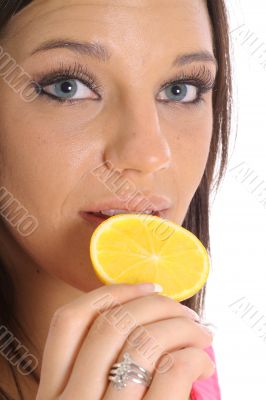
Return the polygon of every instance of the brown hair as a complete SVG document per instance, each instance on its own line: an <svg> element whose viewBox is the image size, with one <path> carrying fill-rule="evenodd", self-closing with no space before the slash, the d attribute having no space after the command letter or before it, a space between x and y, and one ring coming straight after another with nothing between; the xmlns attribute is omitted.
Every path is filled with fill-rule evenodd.
<svg viewBox="0 0 266 400"><path fill-rule="evenodd" d="M231 102L232 94L231 67L229 45L229 32L227 11L225 5L224 0L206 0L213 31L213 37L214 53L218 63L218 70L215 87L213 91L213 132L208 161L202 180L190 204L184 221L183 226L195 234L203 243L210 253L209 222L209 197L211 190L217 189L225 172L228 158L228 142L231 125ZM0 326L4 325L14 333L21 329L20 328L14 317L14 302L15 294L11 278L8 274L3 264L0 259ZM7 0L0 3L0 36L5 26L13 15L32 1L30 0ZM182 302L184 304L202 315L204 309L204 305L206 286L204 286L196 295ZM20 389L16 376L15 368L9 364L21 400L23 400L23 395ZM0 398L7 400L13 400L0 387ZM33 372L30 376L38 383L40 378ZM217 166L218 176L214 176L214 172Z"/></svg>

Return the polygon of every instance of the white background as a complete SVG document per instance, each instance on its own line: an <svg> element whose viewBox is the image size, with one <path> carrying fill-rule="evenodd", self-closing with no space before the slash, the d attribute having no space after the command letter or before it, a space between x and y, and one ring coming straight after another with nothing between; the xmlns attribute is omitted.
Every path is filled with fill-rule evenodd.
<svg viewBox="0 0 266 400"><path fill-rule="evenodd" d="M235 97L234 104L234 120L230 153L230 159L226 176L218 193L212 200L211 215L212 267L208 282L206 302L206 319L216 326L213 346L216 354L217 368L223 400L253 400L266 399L266 267L266 122L266 4L265 0L228 0L231 23L230 29L233 52ZM260 188L256 188L261 183Z"/></svg>

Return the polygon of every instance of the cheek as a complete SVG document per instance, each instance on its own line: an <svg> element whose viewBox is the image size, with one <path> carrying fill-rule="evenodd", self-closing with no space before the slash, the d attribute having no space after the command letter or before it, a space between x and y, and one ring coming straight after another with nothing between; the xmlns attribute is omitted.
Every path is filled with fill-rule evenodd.
<svg viewBox="0 0 266 400"><path fill-rule="evenodd" d="M200 182L204 172L208 158L213 127L213 121L211 95L204 102L197 106L188 106L187 108L173 107L169 110L164 112L164 119L167 125L165 129L169 132L168 136L171 143L173 157L173 163L180 181L187 182L186 186L190 186L189 191L195 192L196 188Z"/></svg>
<svg viewBox="0 0 266 400"><path fill-rule="evenodd" d="M6 186L21 202L41 219L49 214L51 218L59 213L60 208L66 197L73 189L82 175L86 174L86 169L90 170L90 165L95 156L97 144L97 127L89 125L87 120L75 117L74 113L65 111L61 114L55 111L51 112L43 111L40 103L27 105L13 100L12 104L0 108L0 118L1 122L0 137L1 144L0 159L3 166L0 177L2 185ZM40 112L35 112L37 107Z"/></svg>
<svg viewBox="0 0 266 400"><path fill-rule="evenodd" d="M1 133L1 141L4 145L1 151L1 155L4 160L4 169L1 175L2 184L6 185L9 190L28 208L40 218L45 214L50 207L52 210L57 208L67 188L69 180L65 178L68 173L69 161L67 151L63 150L59 143L48 135L46 129L41 129L39 125L32 122L27 124L24 118L22 124L15 120L10 120L8 124L5 124L5 129Z"/></svg>
<svg viewBox="0 0 266 400"><path fill-rule="evenodd" d="M212 136L213 122L211 100L198 107L190 107L185 111L178 108L164 111L164 128L168 133L168 139L171 146L172 158L172 173L168 180L171 181L171 186L175 188L175 214L173 217L176 221L181 224L185 216L190 203L200 183L205 170L209 154L210 144Z"/></svg>
<svg viewBox="0 0 266 400"><path fill-rule="evenodd" d="M19 243L40 267L78 287L81 282L88 282L89 267L89 255L88 248L90 233L77 218L78 211L90 195L90 172L96 162L95 158L97 153L97 133L89 141L88 130L79 125L74 127L75 135L70 133L69 125L57 125L48 118L46 124L42 123L29 112L25 114L24 110L16 107L16 112L12 112L15 108L6 108L0 107L0 118L1 122L0 141L1 145L0 156L2 166L0 178L0 186L6 188L17 201L19 206L23 207L37 220L37 229L28 236L23 236L15 226L9 223L8 228Z"/></svg>
<svg viewBox="0 0 266 400"><path fill-rule="evenodd" d="M201 180L205 170L209 154L211 138L212 136L212 118L205 118L200 121L191 123L191 127L184 132L185 136L184 143L185 143L184 150L184 154L185 160L184 164L186 168L187 173L186 174L188 182L191 182L193 194L196 190Z"/></svg>

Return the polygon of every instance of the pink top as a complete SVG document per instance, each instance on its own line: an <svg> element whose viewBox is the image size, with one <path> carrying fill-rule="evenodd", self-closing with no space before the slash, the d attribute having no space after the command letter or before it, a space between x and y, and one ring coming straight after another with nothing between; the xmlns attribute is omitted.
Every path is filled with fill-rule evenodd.
<svg viewBox="0 0 266 400"><path fill-rule="evenodd" d="M217 371L216 369L214 373L211 377L210 377L206 379L201 379L194 382L192 386L192 390L190 395L191 399L192 400L221 400L221 394L218 380ZM212 346L209 347L204 349L209 355L214 363L216 362L213 348L212 349Z"/></svg>

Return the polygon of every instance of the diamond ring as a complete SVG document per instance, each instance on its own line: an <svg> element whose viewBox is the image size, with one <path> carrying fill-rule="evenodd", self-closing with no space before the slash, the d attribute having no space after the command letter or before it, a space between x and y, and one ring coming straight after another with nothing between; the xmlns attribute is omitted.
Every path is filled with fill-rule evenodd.
<svg viewBox="0 0 266 400"><path fill-rule="evenodd" d="M123 361L118 363L113 364L112 368L110 370L108 378L113 384L119 390L127 386L128 381L131 381L135 383L141 384L148 387L151 383L152 377L149 371L135 363L127 352L123 356Z"/></svg>

